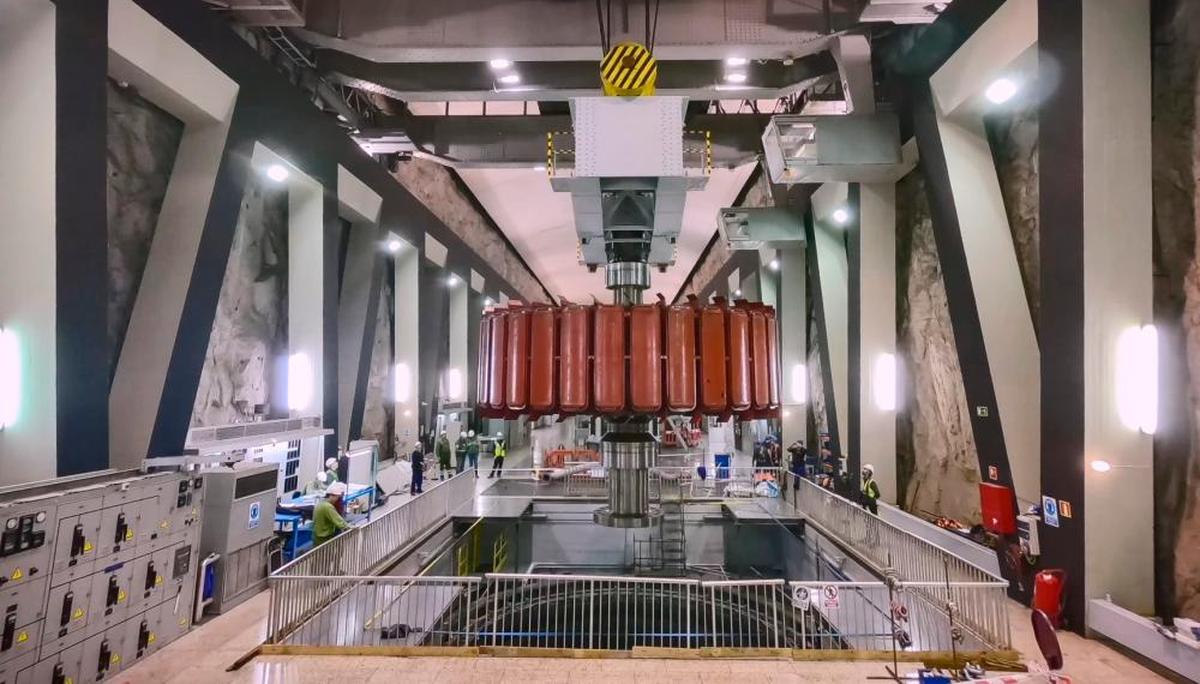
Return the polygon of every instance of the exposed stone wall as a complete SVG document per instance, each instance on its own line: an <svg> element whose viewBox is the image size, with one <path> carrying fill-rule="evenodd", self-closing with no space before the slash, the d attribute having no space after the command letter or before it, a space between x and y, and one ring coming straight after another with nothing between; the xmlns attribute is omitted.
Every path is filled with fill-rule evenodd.
<svg viewBox="0 0 1200 684"><path fill-rule="evenodd" d="M271 405L274 379L287 353L287 268L288 200L286 190L264 184L257 175L251 173L243 198L195 402L192 423L194 427L247 421L254 416L256 405Z"/></svg>
<svg viewBox="0 0 1200 684"><path fill-rule="evenodd" d="M451 170L437 163L420 159L399 162L393 176L427 207L461 239L493 268L498 275L514 287L525 301L538 302L546 301L546 296L541 286L490 222L475 206L459 185Z"/></svg>
<svg viewBox="0 0 1200 684"><path fill-rule="evenodd" d="M389 400L388 383L393 363L393 318L394 312L393 289L385 278L382 288L372 348L361 433L362 439L378 441L380 449L380 459L394 458L394 403Z"/></svg>
<svg viewBox="0 0 1200 684"><path fill-rule="evenodd" d="M806 368L809 378L809 394L808 399L816 435L830 434L825 396L821 357L821 341L817 331L816 320L810 318L808 356L806 363Z"/></svg>
<svg viewBox="0 0 1200 684"><path fill-rule="evenodd" d="M170 175L183 132L182 122L138 95L131 87L122 88L110 79L107 90L107 214L108 250L108 339L111 356L110 372L115 369L145 266Z"/></svg>
<svg viewBox="0 0 1200 684"><path fill-rule="evenodd" d="M923 176L919 168L897 183L897 343L904 370L904 403L898 415L897 446L899 485L903 505L908 511L933 513L972 523L980 521L978 460L946 296L946 291L934 236Z"/></svg>
<svg viewBox="0 0 1200 684"><path fill-rule="evenodd" d="M1200 620L1200 415L1200 256L1197 252L1197 202L1200 196L1197 180L1200 169L1196 101L1200 90L1197 81L1200 52L1200 5L1189 0L1161 3L1154 28L1153 77L1153 161L1155 288L1155 316L1170 352L1164 363L1171 364L1160 376L1165 381L1159 431L1155 439L1155 500L1156 576L1173 578L1173 592L1160 593L1160 600L1173 601L1179 614Z"/></svg>
<svg viewBox="0 0 1200 684"><path fill-rule="evenodd" d="M1034 325L1037 330L1040 299L1038 149L1038 107L1036 101L1021 107L988 117L985 121L1015 248L1017 259Z"/></svg>

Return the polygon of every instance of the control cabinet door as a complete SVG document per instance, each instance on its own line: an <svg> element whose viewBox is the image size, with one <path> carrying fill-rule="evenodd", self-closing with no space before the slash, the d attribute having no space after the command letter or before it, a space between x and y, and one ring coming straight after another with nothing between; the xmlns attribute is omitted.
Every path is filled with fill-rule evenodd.
<svg viewBox="0 0 1200 684"><path fill-rule="evenodd" d="M194 584L182 586L180 592L167 600L158 607L158 627L156 643L160 648L183 635L189 630L193 606L190 598L194 589Z"/></svg>
<svg viewBox="0 0 1200 684"><path fill-rule="evenodd" d="M35 679L37 660L37 653L31 652L17 658L0 664L0 684L31 684L40 680ZM50 681L48 678L43 681Z"/></svg>
<svg viewBox="0 0 1200 684"><path fill-rule="evenodd" d="M91 595L92 577L82 577L51 589L47 603L47 614L45 619L43 643L46 652L63 648L80 640L85 636L91 608Z"/></svg>
<svg viewBox="0 0 1200 684"><path fill-rule="evenodd" d="M81 681L92 682L103 681L113 676L120 671L123 659L124 635L124 630L119 628L105 631L90 638L82 644L82 648L80 671Z"/></svg>
<svg viewBox="0 0 1200 684"><path fill-rule="evenodd" d="M28 653L37 651L41 635L48 579L44 577L36 581L7 587L0 592L0 662L6 662Z"/></svg>
<svg viewBox="0 0 1200 684"><path fill-rule="evenodd" d="M154 554L144 554L127 563L131 568L127 605L127 614L132 615L153 604L148 600L153 594L153 583L149 592L144 588L152 570Z"/></svg>
<svg viewBox="0 0 1200 684"><path fill-rule="evenodd" d="M170 535L170 525L171 509L168 505L168 500L174 496L174 480L147 488L143 492L152 495L148 498L144 499L140 502L139 515L139 521L137 529L137 544L140 553L165 546Z"/></svg>
<svg viewBox="0 0 1200 684"><path fill-rule="evenodd" d="M173 548L163 548L144 558L145 562L136 567L132 582L133 586L132 592L141 606L150 607L161 603L172 572ZM131 611L137 610L131 606Z"/></svg>
<svg viewBox="0 0 1200 684"><path fill-rule="evenodd" d="M53 542L53 532L55 524L55 508L45 502L33 505L19 505L0 510L0 588L6 588L21 583L34 581L49 574Z"/></svg>
<svg viewBox="0 0 1200 684"><path fill-rule="evenodd" d="M141 501L126 501L117 505L104 508L101 512L101 522L99 540L99 553L98 560L103 564L123 561L131 557L136 551L140 523Z"/></svg>
<svg viewBox="0 0 1200 684"><path fill-rule="evenodd" d="M85 680L82 666L85 643L80 643L56 654L43 659L30 668L22 672L17 679L17 684L51 684L57 682L82 684Z"/></svg>
<svg viewBox="0 0 1200 684"><path fill-rule="evenodd" d="M53 573L55 583L71 580L91 573L95 566L95 561L98 556L100 513L99 509L88 512L62 517L60 507L60 516L55 540Z"/></svg>
<svg viewBox="0 0 1200 684"><path fill-rule="evenodd" d="M171 537L185 534L194 527L199 527L199 512L202 505L202 497L203 491L199 486L203 481L200 477L195 478L186 478L179 481L168 498L171 508L169 528Z"/></svg>
<svg viewBox="0 0 1200 684"><path fill-rule="evenodd" d="M117 629L123 630L122 668L127 668L151 654L157 648L158 640L158 618L159 612L157 608L138 614L120 625Z"/></svg>
<svg viewBox="0 0 1200 684"><path fill-rule="evenodd" d="M121 564L96 573L92 577L88 634L96 634L101 630L121 622L127 616L130 597L130 588L133 568L131 564Z"/></svg>

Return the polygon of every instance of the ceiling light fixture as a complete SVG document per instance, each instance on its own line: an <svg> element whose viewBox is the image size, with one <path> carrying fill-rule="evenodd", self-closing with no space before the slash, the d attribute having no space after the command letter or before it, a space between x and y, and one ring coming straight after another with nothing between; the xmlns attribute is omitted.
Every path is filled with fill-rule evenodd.
<svg viewBox="0 0 1200 684"><path fill-rule="evenodd" d="M494 70L503 70L512 67L513 63L511 60L504 58L496 58L489 60L488 65Z"/></svg>
<svg viewBox="0 0 1200 684"><path fill-rule="evenodd" d="M265 173L269 179L277 183L281 183L287 180L290 174L288 169L284 166L280 164L271 164L266 169Z"/></svg>
<svg viewBox="0 0 1200 684"><path fill-rule="evenodd" d="M501 84L512 85L520 83L520 78L519 74L513 73L502 75L498 80Z"/></svg>
<svg viewBox="0 0 1200 684"><path fill-rule="evenodd" d="M991 83L985 91L985 95L989 101L995 104L1003 104L1012 98L1018 92L1018 87L1016 83L1010 79L1006 78L999 78Z"/></svg>
<svg viewBox="0 0 1200 684"><path fill-rule="evenodd" d="M725 63L727 66L736 67L744 66L748 64L749 60L744 57L733 56L725 58Z"/></svg>
<svg viewBox="0 0 1200 684"><path fill-rule="evenodd" d="M742 72L733 72L725 74L725 80L730 83L740 84L745 83L747 79L747 75Z"/></svg>

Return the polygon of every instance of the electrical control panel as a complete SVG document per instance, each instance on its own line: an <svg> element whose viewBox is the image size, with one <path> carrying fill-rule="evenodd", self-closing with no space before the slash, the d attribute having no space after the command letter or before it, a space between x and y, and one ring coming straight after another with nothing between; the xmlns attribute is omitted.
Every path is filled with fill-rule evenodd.
<svg viewBox="0 0 1200 684"><path fill-rule="evenodd" d="M182 473L145 474L129 471L65 478L0 491L0 653L0 684L57 684L106 681L189 630L195 597L204 488L198 476Z"/></svg>

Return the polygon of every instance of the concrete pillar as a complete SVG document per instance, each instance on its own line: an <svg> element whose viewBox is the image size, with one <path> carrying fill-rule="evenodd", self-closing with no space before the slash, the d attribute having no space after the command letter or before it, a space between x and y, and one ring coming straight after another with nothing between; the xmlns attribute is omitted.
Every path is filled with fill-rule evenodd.
<svg viewBox="0 0 1200 684"><path fill-rule="evenodd" d="M47 0L0 0L0 84L9 92L28 91L30 84L39 84L36 96L12 98L0 120L0 203L6 215L0 227L0 327L16 336L19 379L9 376L0 364L0 406L15 402L11 423L0 430L0 486L56 476L57 409L56 398L56 251L55 212L56 152L55 89L46 85L55 83L55 4Z"/></svg>
<svg viewBox="0 0 1200 684"><path fill-rule="evenodd" d="M394 418L395 422L395 433L399 442L399 453L407 453L418 437L419 425L419 396L418 388L420 347L418 316L421 256L419 250L401 239L402 246L393 254L393 262L395 285L393 294L395 327L393 356L395 364L392 370L392 385L385 395L395 402Z"/></svg>
<svg viewBox="0 0 1200 684"><path fill-rule="evenodd" d="M845 183L826 183L813 194L811 204L813 223L813 244L809 247L815 251L820 290L818 315L825 325L817 327L824 330L823 349L829 360L825 385L826 406L832 408L831 418L836 418L836 434L834 438L844 457L849 445L849 319L849 268L845 239L845 222L836 219L835 215L839 210L848 212L849 186Z"/></svg>
<svg viewBox="0 0 1200 684"><path fill-rule="evenodd" d="M805 438L807 429L807 417L810 404L808 400L807 337L807 276L805 247L801 245L780 250L777 257L780 265L777 313L779 318L782 416L782 441L785 448L796 440ZM808 445L811 450L816 445Z"/></svg>
<svg viewBox="0 0 1200 684"><path fill-rule="evenodd" d="M859 196L859 266L857 275L859 283L859 425L858 446L861 464L873 464L882 499L890 503L897 502L896 463L896 410L898 373L896 349L895 183L861 184Z"/></svg>
<svg viewBox="0 0 1200 684"><path fill-rule="evenodd" d="M1042 494L1057 501L1059 526L1042 526L1043 564L1069 570L1067 615L1074 629L1085 628L1087 600L1109 596L1124 608L1147 615L1154 610L1152 437L1154 417L1129 416L1121 403L1132 400L1134 412L1156 402L1154 383L1122 386L1124 374L1155 377L1157 371L1147 364L1154 350L1124 354L1127 336L1152 322L1151 85L1150 1L1143 0L1041 0L1037 15L1041 79L1055 78L1040 111L1040 195L1045 198L1040 207L1042 281ZM1115 466L1105 473L1088 466L1099 459ZM1071 517L1064 517L1064 502L1070 505Z"/></svg>

